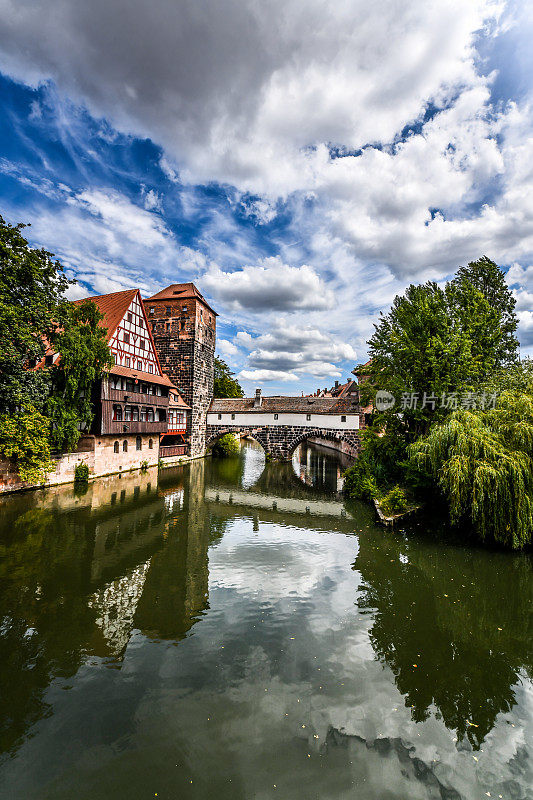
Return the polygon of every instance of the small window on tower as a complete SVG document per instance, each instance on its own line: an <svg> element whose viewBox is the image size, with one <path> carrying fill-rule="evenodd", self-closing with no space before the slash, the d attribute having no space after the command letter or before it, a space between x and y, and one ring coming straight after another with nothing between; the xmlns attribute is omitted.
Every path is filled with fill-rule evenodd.
<svg viewBox="0 0 533 800"><path fill-rule="evenodd" d="M276 412L274 415L274 420L278 420L279 416Z"/></svg>
<svg viewBox="0 0 533 800"><path fill-rule="evenodd" d="M345 415L341 415L341 422L346 422L346 417Z"/></svg>
<svg viewBox="0 0 533 800"><path fill-rule="evenodd" d="M306 415L306 420L309 421L311 420L311 415L309 414Z"/></svg>
<svg viewBox="0 0 533 800"><path fill-rule="evenodd" d="M155 312L155 307L150 307L149 310L150 315L153 315Z"/></svg>

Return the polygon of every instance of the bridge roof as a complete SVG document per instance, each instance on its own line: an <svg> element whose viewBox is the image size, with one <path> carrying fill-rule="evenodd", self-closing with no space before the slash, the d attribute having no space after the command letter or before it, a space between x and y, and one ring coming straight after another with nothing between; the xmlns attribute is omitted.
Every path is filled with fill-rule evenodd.
<svg viewBox="0 0 533 800"><path fill-rule="evenodd" d="M361 413L361 408L354 398L310 397L295 397L275 396L273 397L263 397L261 405L257 407L253 406L255 398L213 399L209 408L210 413L278 413L325 414L332 415Z"/></svg>

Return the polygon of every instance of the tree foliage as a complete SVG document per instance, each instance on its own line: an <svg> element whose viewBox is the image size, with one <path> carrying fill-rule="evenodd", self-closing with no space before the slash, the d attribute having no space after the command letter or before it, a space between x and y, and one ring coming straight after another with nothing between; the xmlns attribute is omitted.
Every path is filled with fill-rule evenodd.
<svg viewBox="0 0 533 800"><path fill-rule="evenodd" d="M45 371L32 371L27 369L29 363L42 357L45 350L44 337L51 338L56 326L63 323L67 305L63 295L70 282L66 277L59 262L53 260L52 254L43 249L32 249L22 234L25 225L9 225L0 215L0 412L14 412L27 404L41 409L47 396L48 376Z"/></svg>
<svg viewBox="0 0 533 800"><path fill-rule="evenodd" d="M495 408L484 410L457 410L444 422L433 427L427 436L412 444L410 448L411 458L419 465L431 472L447 499L452 522L456 525L466 522L472 526L481 540L493 541L515 549L522 548L531 542L533 527L533 391L517 393L505 390L499 398Z"/></svg>
<svg viewBox="0 0 533 800"><path fill-rule="evenodd" d="M443 288L433 282L408 286L404 296L396 296L389 314L382 315L368 344L371 359L369 389L371 393L380 388L391 392L398 402L404 392L418 393L421 402L424 392L435 397L435 410L430 406L406 409L402 416L406 436L410 441L427 430L432 421L446 416L448 410L440 406L442 394L478 387L496 371L517 360L518 343L515 336L517 318L514 312L515 302L500 270L490 259L484 257L458 270L457 276ZM398 405L384 419L397 414Z"/></svg>
<svg viewBox="0 0 533 800"><path fill-rule="evenodd" d="M214 398L236 398L243 397L244 393L238 381L233 377L234 373L230 369L226 362L218 356L215 356L214 365Z"/></svg>
<svg viewBox="0 0 533 800"><path fill-rule="evenodd" d="M77 444L80 434L80 429L89 429L93 416L93 408L91 394L92 386L102 375L106 367L112 366L113 358L106 341L106 330L99 325L103 317L94 303L88 300L80 304L70 305L67 311L64 328L53 336L53 343L60 356L56 363L50 368L51 384L51 393L46 406L48 414L52 422L52 446L59 450L72 450Z"/></svg>
<svg viewBox="0 0 533 800"><path fill-rule="evenodd" d="M239 443L233 434L227 433L219 438L214 445L212 449L214 455L226 457L236 455L239 453Z"/></svg>
<svg viewBox="0 0 533 800"><path fill-rule="evenodd" d="M5 457L13 460L22 481L36 483L43 481L54 466L50 456L50 444L49 440L50 424L48 419L33 407L29 406L22 411L0 415L0 451Z"/></svg>

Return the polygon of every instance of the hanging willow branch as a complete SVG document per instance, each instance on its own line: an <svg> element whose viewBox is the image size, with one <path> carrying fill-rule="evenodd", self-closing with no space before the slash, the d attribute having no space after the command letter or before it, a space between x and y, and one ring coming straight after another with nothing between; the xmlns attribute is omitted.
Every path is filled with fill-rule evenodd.
<svg viewBox="0 0 533 800"><path fill-rule="evenodd" d="M515 549L522 548L531 541L533 526L533 397L530 393L514 394L505 391L500 397L496 408L485 410L457 410L444 423L433 427L427 436L411 445L410 454L415 463L431 473L442 489L448 501L452 523L456 525L464 521L470 521L481 540L490 539Z"/></svg>

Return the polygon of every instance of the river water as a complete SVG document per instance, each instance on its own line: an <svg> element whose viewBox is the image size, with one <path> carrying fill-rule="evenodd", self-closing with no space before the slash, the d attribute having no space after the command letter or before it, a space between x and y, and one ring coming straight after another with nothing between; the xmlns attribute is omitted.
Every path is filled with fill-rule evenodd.
<svg viewBox="0 0 533 800"><path fill-rule="evenodd" d="M460 544L427 521L392 532L376 525L372 509L360 503L344 504L338 492L342 467L333 451L302 445L291 464L266 464L261 449L248 442L237 458L200 460L176 469L98 480L85 493L66 487L14 496L0 500L0 797L5 798L101 799L178 798L318 800L517 799L531 798L533 753L532 630L532 574L530 558Z"/></svg>

